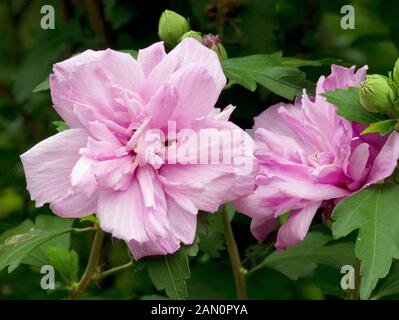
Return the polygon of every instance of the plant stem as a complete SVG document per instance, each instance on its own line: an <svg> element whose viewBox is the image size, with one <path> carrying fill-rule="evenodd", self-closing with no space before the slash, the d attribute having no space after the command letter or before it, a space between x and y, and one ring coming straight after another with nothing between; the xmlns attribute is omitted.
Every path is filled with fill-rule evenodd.
<svg viewBox="0 0 399 320"><path fill-rule="evenodd" d="M93 281L97 281L102 279L108 276L118 272L129 268L133 266L133 262L131 261L127 263L110 269L93 275L92 278Z"/></svg>
<svg viewBox="0 0 399 320"><path fill-rule="evenodd" d="M237 296L238 300L246 300L248 299L247 295L245 274L245 270L242 268L239 254L232 228L229 219L229 217L225 206L223 209L222 215L225 234L227 250L229 255L232 268L234 276Z"/></svg>
<svg viewBox="0 0 399 320"><path fill-rule="evenodd" d="M356 259L355 270L355 288L353 289L349 289L347 295L347 300L357 300L359 295L358 293L359 291L360 286L360 282L361 278L360 277L360 273L361 261L358 259Z"/></svg>
<svg viewBox="0 0 399 320"><path fill-rule="evenodd" d="M82 295L91 281L92 277L96 270L99 262L103 242L105 234L101 229L97 229L92 245L91 251L88 263L85 271L78 284L71 290L70 297L71 300L75 300L80 299Z"/></svg>

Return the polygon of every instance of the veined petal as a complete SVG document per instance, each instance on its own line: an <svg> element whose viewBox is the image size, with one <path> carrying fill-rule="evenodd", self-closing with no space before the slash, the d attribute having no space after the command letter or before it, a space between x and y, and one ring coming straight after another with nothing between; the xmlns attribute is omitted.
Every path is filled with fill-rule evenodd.
<svg viewBox="0 0 399 320"><path fill-rule="evenodd" d="M67 122L70 127L80 127L87 126L74 114L74 105L81 105L90 107L90 113L96 114L96 118L89 119L92 121L101 118L115 121L121 124L121 120L116 115L115 111L119 110L117 105L114 87L118 86L134 92L139 91L144 78L142 70L139 64L128 54L107 49L103 51L96 51L88 50L62 62L55 64L54 69L54 73L50 77L51 94L55 108L60 115Z"/></svg>
<svg viewBox="0 0 399 320"><path fill-rule="evenodd" d="M148 47L144 49L139 50L138 54L137 61L140 64L144 74L147 77L151 72L166 56L166 55L163 42L157 42Z"/></svg>
<svg viewBox="0 0 399 320"><path fill-rule="evenodd" d="M140 242L145 242L149 240L145 226L145 216L147 212L143 202L140 186L137 181L133 180L129 188L124 191L102 190L99 195L97 215L100 221L100 225L103 230L110 233L115 237L127 241L134 240Z"/></svg>
<svg viewBox="0 0 399 320"><path fill-rule="evenodd" d="M31 195L32 200L36 201L36 206L41 206L45 203L50 203L56 213L62 216L73 217L91 214L96 210L95 200L95 195L89 198L75 193L71 184L70 177L73 168L80 157L79 150L87 143L87 133L81 129L68 129L49 138L41 142L23 154L21 158L24 167L27 183L27 187Z"/></svg>
<svg viewBox="0 0 399 320"><path fill-rule="evenodd" d="M189 244L193 243L196 234L197 218L196 214L193 214L182 207L178 204L172 199L168 198L167 202L168 210L168 218L170 222L172 231L175 237L185 244Z"/></svg>

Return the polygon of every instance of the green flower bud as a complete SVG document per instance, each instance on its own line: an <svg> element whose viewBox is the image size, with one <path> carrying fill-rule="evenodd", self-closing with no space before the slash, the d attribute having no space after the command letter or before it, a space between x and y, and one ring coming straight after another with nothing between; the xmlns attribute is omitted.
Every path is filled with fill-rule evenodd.
<svg viewBox="0 0 399 320"><path fill-rule="evenodd" d="M393 77L394 81L398 83L399 85L399 58L395 63L393 71Z"/></svg>
<svg viewBox="0 0 399 320"><path fill-rule="evenodd" d="M202 43L202 34L200 32L194 31L189 31L185 33L184 33L180 40L181 41L187 38L193 38Z"/></svg>
<svg viewBox="0 0 399 320"><path fill-rule="evenodd" d="M204 35L202 39L204 45L211 49L212 50L217 53L218 56L221 61L227 59L228 56L226 51L221 42L221 40L218 35L208 34L209 35Z"/></svg>
<svg viewBox="0 0 399 320"><path fill-rule="evenodd" d="M378 113L387 113L391 110L394 105L395 99L395 94L388 78L381 75L375 74L373 75L368 75L365 81L360 83L360 102L364 109L370 112Z"/></svg>
<svg viewBox="0 0 399 320"><path fill-rule="evenodd" d="M190 30L189 22L182 16L174 12L169 10L165 10L162 14L160 18L158 28L158 32L160 39L166 43L171 46L175 46L179 41L179 40L184 34Z"/></svg>

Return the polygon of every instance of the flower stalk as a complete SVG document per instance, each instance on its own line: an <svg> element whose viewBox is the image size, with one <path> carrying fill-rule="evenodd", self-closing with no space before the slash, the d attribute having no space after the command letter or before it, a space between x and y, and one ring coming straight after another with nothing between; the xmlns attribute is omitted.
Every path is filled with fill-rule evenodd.
<svg viewBox="0 0 399 320"><path fill-rule="evenodd" d="M97 229L92 245L91 251L88 263L85 271L79 282L74 286L72 288L70 294L70 300L76 300L80 299L83 294L90 283L93 275L96 271L99 262L102 249L103 242L105 234L101 229Z"/></svg>
<svg viewBox="0 0 399 320"><path fill-rule="evenodd" d="M133 266L133 262L131 261L127 263L110 269L105 271L93 274L92 279L94 281L98 281L106 277L116 273L123 270L131 268Z"/></svg>
<svg viewBox="0 0 399 320"><path fill-rule="evenodd" d="M229 255L233 273L234 275L237 297L237 299L242 300L248 300L246 285L246 270L242 267L240 258L238 250L229 218L226 207L224 207L222 213L223 223L224 227L227 250Z"/></svg>

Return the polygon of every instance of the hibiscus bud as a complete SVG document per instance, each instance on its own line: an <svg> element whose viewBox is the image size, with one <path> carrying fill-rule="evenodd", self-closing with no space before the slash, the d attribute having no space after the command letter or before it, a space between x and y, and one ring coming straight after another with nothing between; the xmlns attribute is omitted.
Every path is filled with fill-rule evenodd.
<svg viewBox="0 0 399 320"><path fill-rule="evenodd" d="M395 98L395 94L388 78L384 76L375 74L373 75L368 75L366 80L360 83L360 102L364 109L370 112L388 113L394 105Z"/></svg>
<svg viewBox="0 0 399 320"><path fill-rule="evenodd" d="M190 28L188 21L182 16L173 11L165 10L162 14L160 18L158 28L158 32L160 39L164 41L171 46L175 46L179 41L182 36L191 29Z"/></svg>
<svg viewBox="0 0 399 320"><path fill-rule="evenodd" d="M181 41L187 38L193 38L202 43L202 34L200 32L194 31L189 31L185 33L184 33L180 40Z"/></svg>
<svg viewBox="0 0 399 320"><path fill-rule="evenodd" d="M203 36L202 39L203 44L215 52L216 52L220 60L224 60L228 58L227 53L221 42L221 40L218 35L209 34Z"/></svg>
<svg viewBox="0 0 399 320"><path fill-rule="evenodd" d="M393 73L393 78L399 85L399 59L398 59L395 64L394 66Z"/></svg>

